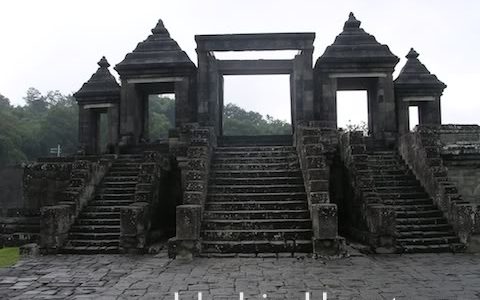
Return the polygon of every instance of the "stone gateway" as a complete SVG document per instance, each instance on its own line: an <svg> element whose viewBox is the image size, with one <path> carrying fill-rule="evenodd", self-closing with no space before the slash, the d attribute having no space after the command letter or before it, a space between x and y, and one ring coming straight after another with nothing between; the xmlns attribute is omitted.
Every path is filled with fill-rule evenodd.
<svg viewBox="0 0 480 300"><path fill-rule="evenodd" d="M314 32L291 33L196 35L198 61L196 66L172 38L160 19L146 39L114 67L121 80L117 82L105 57L98 62L98 69L75 95L79 108L79 152L72 157L44 158L25 167L23 174L23 202L29 203L28 215L22 215L21 210L2 212L2 236L4 244L37 241L43 253L145 253L156 241L167 243L172 257L188 259L195 256L262 255L292 256L301 253L328 256L345 254L345 237L365 243L378 253L393 253L479 251L480 240L480 127L475 125L441 125L441 97L446 86L422 64L416 51L412 48L398 77L393 79L393 71L400 59L387 46L362 29L360 21L351 13L335 40L313 64ZM292 134L284 136L225 136L223 128L224 75L286 74L290 76ZM368 132L347 131L337 128L337 91L366 90L368 105ZM165 139L157 140L149 134L149 98L161 94L175 94L175 124ZM293 59L239 60L222 60L215 57L217 51L297 50ZM409 127L409 109L417 106L419 123L412 132ZM33 226L23 226L30 219Z"/></svg>

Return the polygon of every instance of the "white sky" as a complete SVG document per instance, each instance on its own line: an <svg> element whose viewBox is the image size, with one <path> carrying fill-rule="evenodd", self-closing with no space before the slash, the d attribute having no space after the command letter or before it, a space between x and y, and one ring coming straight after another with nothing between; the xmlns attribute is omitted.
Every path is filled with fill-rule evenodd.
<svg viewBox="0 0 480 300"><path fill-rule="evenodd" d="M443 123L480 123L480 102L477 87L480 81L480 23L478 19L480 11L480 1L466 0L379 1L373 0L330 1L316 0L243 0L239 1L215 0L157 0L153 1L141 0L134 1L112 0L92 1L17 0L2 2L0 9L0 93L8 97L14 104L21 104L26 91L30 87L35 87L43 92L59 89L63 94L77 91L97 68L96 63L104 54L113 66L150 34L158 19L162 18L171 35L196 63L194 34L205 34L279 32L311 31L316 33L314 61L322 54L325 49L341 31L349 12L353 11L366 31L376 36L379 42L389 45L392 52L402 59L396 69L396 75L405 63L404 57L412 46L419 52L421 61L448 86L444 94L442 106ZM269 78L270 80L248 85L240 80L227 80L226 95L235 95L234 102L248 109L252 109L283 119L290 119L288 86L279 88L286 80ZM256 95L261 95L262 99L251 100ZM352 106L351 110L354 115L358 107Z"/></svg>

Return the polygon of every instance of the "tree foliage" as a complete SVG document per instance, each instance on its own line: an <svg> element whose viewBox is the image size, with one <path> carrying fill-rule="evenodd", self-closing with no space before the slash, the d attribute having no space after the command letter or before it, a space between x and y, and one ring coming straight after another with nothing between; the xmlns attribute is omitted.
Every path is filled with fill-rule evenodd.
<svg viewBox="0 0 480 300"><path fill-rule="evenodd" d="M291 125L288 123L274 118L268 115L265 117L259 113L251 111L247 111L236 105L229 103L224 108L223 130L225 135L282 135L291 134Z"/></svg>
<svg viewBox="0 0 480 300"><path fill-rule="evenodd" d="M78 107L72 95L64 95L57 91L53 91L43 94L35 88L29 88L24 99L26 104L22 106L13 106L9 99L0 94L0 166L32 161L39 157L48 156L50 148L61 146L63 155L73 154L77 151L78 135ZM283 121L251 111L247 111L234 104L227 104L224 109L224 135L254 135L291 134L291 125ZM168 130L174 127L175 121L175 100L161 95L150 96L149 103L150 141L168 137Z"/></svg>

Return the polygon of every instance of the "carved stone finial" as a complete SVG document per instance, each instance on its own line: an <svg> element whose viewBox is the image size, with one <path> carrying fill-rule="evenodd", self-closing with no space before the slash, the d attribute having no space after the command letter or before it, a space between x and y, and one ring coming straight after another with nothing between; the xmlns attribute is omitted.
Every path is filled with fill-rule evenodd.
<svg viewBox="0 0 480 300"><path fill-rule="evenodd" d="M163 34L168 33L168 32L164 26L163 22L160 18L156 25L151 31L154 34Z"/></svg>
<svg viewBox="0 0 480 300"><path fill-rule="evenodd" d="M103 68L108 68L110 65L106 59L104 55L98 63L99 66Z"/></svg>
<svg viewBox="0 0 480 300"><path fill-rule="evenodd" d="M344 29L353 28L353 29L358 28L360 27L361 23L361 21L357 20L354 15L353 12L350 12L348 20L345 22Z"/></svg>
<svg viewBox="0 0 480 300"><path fill-rule="evenodd" d="M418 58L419 55L412 47L409 52L406 56L407 59L416 58Z"/></svg>

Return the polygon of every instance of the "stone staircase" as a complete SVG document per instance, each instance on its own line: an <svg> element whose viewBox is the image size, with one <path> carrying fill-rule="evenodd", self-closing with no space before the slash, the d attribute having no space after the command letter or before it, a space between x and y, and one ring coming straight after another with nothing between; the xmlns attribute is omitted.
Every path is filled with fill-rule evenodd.
<svg viewBox="0 0 480 300"><path fill-rule="evenodd" d="M134 202L134 197L139 171L140 164L143 158L141 155L121 155L115 160L101 183L97 188L96 195L82 211L71 228L69 234L69 238L65 246L62 250L63 253L80 254L112 254L119 253L120 225L120 209Z"/></svg>
<svg viewBox="0 0 480 300"><path fill-rule="evenodd" d="M312 227L303 180L295 148L291 146L258 146L246 145L242 146L235 144L216 148L211 167L209 187L202 228L202 253L248 253L252 254L267 253L312 253Z"/></svg>
<svg viewBox="0 0 480 300"><path fill-rule="evenodd" d="M369 153L368 160L369 167L373 172L376 189L384 204L395 206L396 212L397 247L404 253L416 253L460 251L463 247L458 238L455 234L451 225L449 225L441 210L438 209L431 198L427 193L408 166L397 153L397 151L381 151L377 150Z"/></svg>

